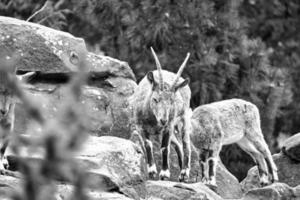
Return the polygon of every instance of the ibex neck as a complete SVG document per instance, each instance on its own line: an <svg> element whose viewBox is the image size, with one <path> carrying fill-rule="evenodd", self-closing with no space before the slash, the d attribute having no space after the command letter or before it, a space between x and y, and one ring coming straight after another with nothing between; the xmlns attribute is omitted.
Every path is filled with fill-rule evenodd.
<svg viewBox="0 0 300 200"><path fill-rule="evenodd" d="M146 116L150 115L148 114L153 114L151 111L150 104L150 100L153 92L152 91L148 93L144 101L143 108L143 114Z"/></svg>

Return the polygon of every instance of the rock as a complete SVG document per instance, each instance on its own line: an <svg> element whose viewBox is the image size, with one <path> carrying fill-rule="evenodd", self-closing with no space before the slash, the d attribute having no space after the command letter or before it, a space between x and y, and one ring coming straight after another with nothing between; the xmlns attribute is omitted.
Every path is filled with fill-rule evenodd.
<svg viewBox="0 0 300 200"><path fill-rule="evenodd" d="M146 185L147 191L147 199L151 199L172 200L181 200L183 199L187 200L191 199L208 200L222 200L222 198L215 193L202 183L190 184L186 184L167 181L147 181Z"/></svg>
<svg viewBox="0 0 300 200"><path fill-rule="evenodd" d="M0 183L1 181L0 188L0 199L2 200L6 200L11 199L11 196L15 191L20 189L20 179L9 176L0 175Z"/></svg>
<svg viewBox="0 0 300 200"><path fill-rule="evenodd" d="M294 188L294 192L296 197L300 197L300 185L298 185L298 186Z"/></svg>
<svg viewBox="0 0 300 200"><path fill-rule="evenodd" d="M130 111L128 106L126 103L128 98L133 91L136 85L134 81L122 78L111 78L111 82L116 86L113 90L108 90L105 88L101 88L93 86L84 86L81 98L81 102L85 109L88 120L87 128L88 128L90 134L95 135L108 135L117 136L125 138L130 138L129 123ZM33 96L33 101L36 100L36 104L41 108L46 119L54 119L58 112L64 101L67 97L64 89L65 85L37 84L27 88L28 93ZM42 130L36 127L34 122L33 124L27 115L21 103L18 103L15 110L16 114L15 131L20 134L28 132L29 133L38 132Z"/></svg>
<svg viewBox="0 0 300 200"><path fill-rule="evenodd" d="M12 52L16 52L21 56L17 63L17 67L19 71L39 71L45 73L66 73L76 71L76 66L71 61L73 52L77 53L86 48L85 41L81 38L77 38L68 33L56 30L40 25L13 18L0 16L0 45L1 49L7 49ZM119 61L115 59L104 56L96 55L92 53L88 53L88 65L89 70L95 76L99 75L103 77L112 75L119 77L129 78L135 80L134 74L127 63Z"/></svg>
<svg viewBox="0 0 300 200"><path fill-rule="evenodd" d="M290 159L300 162L300 133L298 133L287 139L284 143L282 148L282 152L286 154Z"/></svg>
<svg viewBox="0 0 300 200"><path fill-rule="evenodd" d="M80 160L85 169L95 174L102 174L110 178L113 182L117 184L120 190L124 193L128 191L133 189L141 198L144 191L144 182L146 178L146 173L144 158L143 154L137 146L133 143L131 141L116 137L106 136L101 137L91 137L85 144L85 146L78 156L76 158Z"/></svg>
<svg viewBox="0 0 300 200"><path fill-rule="evenodd" d="M299 171L300 167L300 163L296 163L292 160L290 159L286 156L281 153L273 155L273 158L278 169L278 171L279 181L287 184L292 187L296 187L294 186L300 185L300 175Z"/></svg>
<svg viewBox="0 0 300 200"><path fill-rule="evenodd" d="M89 189L107 191L115 191L123 193L132 198L137 199L145 194L145 186L146 172L144 158L143 154L135 144L128 140L116 137L107 136L99 137L90 136L84 144L82 150L78 152L75 158L80 168L86 170L86 184ZM41 163L44 156L42 149L38 149L33 152L32 149L25 149L21 150L28 153L27 160L32 163ZM11 168L18 169L15 162L18 158L12 153L7 156ZM72 174L67 177L63 172L62 174L57 175L56 179L61 181L62 180L67 182L69 181L68 177L76 177ZM70 173L75 172L71 169L64 169Z"/></svg>
<svg viewBox="0 0 300 200"><path fill-rule="evenodd" d="M249 171L248 169L248 173L246 177L241 183L242 188L243 192L248 192L248 191L256 188L260 188L261 186L260 187L259 176L258 171L256 166L254 167L252 167Z"/></svg>
<svg viewBox="0 0 300 200"><path fill-rule="evenodd" d="M87 189L85 192L85 193L88 197L88 199L93 200L133 200L130 198L125 196L125 195L115 192L105 192L97 190ZM73 189L74 191L74 186L65 184L58 184L56 187L57 191L56 198L56 200L69 200L72 195Z"/></svg>
<svg viewBox="0 0 300 200"><path fill-rule="evenodd" d="M22 183L21 179L16 178L9 176L0 175L0 196L1 200L8 200L12 199L11 196L21 191L22 187ZM127 197L124 195L117 192L107 192L99 190L91 189L86 188L88 189L85 189L85 193L88 197L89 199L94 200L114 200L118 199L123 200L132 200L131 198ZM67 184L60 183L56 183L55 187L54 185L56 191L53 195L54 199L57 200L68 200L73 194L74 190L74 186Z"/></svg>
<svg viewBox="0 0 300 200"><path fill-rule="evenodd" d="M242 197L243 195L242 189L236 177L233 176L226 168L222 163L220 160L217 167L217 173L216 177L217 181L217 194L219 194L222 198L227 199L237 199Z"/></svg>
<svg viewBox="0 0 300 200"><path fill-rule="evenodd" d="M241 187L238 181L224 166L220 160L217 166L217 172L216 176L217 182L217 193L223 198L241 198L243 194ZM199 157L196 151L194 146L192 146L191 169L189 182L193 183L201 180L199 161ZM180 168L179 168L177 155L175 150L172 146L170 156L170 165L171 181L178 181L178 177L180 172ZM159 173L161 166L161 156L159 148L160 146L160 142L158 142L162 139L158 137L154 137L154 155ZM178 137L177 137L180 142L182 140Z"/></svg>
<svg viewBox="0 0 300 200"><path fill-rule="evenodd" d="M300 196L297 196L294 189L284 183L274 183L274 184L261 188L253 189L246 193L242 200L267 200L265 199L272 200L295 200L300 198Z"/></svg>
<svg viewBox="0 0 300 200"><path fill-rule="evenodd" d="M27 22L13 18L5 17L0 17L0 48L5 49L11 52L16 52L20 55L17 61L17 73L21 73L29 71L33 71L37 72L30 82L29 92L37 98L38 104L43 98L42 106L45 111L45 115L50 119L54 117L56 112L55 109L59 107L60 103L65 97L62 88L68 82L71 72L77 71L73 61L73 54L86 49L85 43L83 39L75 37L67 33L36 24ZM129 120L130 112L127 101L128 97L132 95L136 86L134 74L126 62L121 61L106 56L98 55L88 52L87 58L87 62L89 73L88 87L84 88L82 102L86 105L86 109L89 116L89 129L91 134L98 135L111 135L125 138L129 138ZM38 130L27 129L28 121L21 104L18 104L16 108L16 123L15 127L17 133L33 132Z"/></svg>
<svg viewBox="0 0 300 200"><path fill-rule="evenodd" d="M287 156L282 153L280 153L273 155L273 157L274 161L278 169L279 182L285 183L292 187L294 187L298 185L300 185L300 175L299 171L300 167L300 163L296 163ZM248 175L247 176L241 183L243 190L243 191L247 192L251 189L260 187L257 167L253 167L248 171Z"/></svg>

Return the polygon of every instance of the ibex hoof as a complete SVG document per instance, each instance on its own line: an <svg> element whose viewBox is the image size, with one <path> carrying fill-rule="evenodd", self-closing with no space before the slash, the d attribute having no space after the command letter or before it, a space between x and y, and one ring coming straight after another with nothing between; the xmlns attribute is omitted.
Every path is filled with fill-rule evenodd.
<svg viewBox="0 0 300 200"><path fill-rule="evenodd" d="M154 164L150 166L148 165L147 164L149 178L152 179L154 179L157 173L156 165Z"/></svg>
<svg viewBox="0 0 300 200"><path fill-rule="evenodd" d="M208 185L213 187L217 187L216 181L214 180L209 180L205 183Z"/></svg>
<svg viewBox="0 0 300 200"><path fill-rule="evenodd" d="M269 183L268 176L264 174L260 177L260 183L261 187L263 187L269 185Z"/></svg>
<svg viewBox="0 0 300 200"><path fill-rule="evenodd" d="M9 164L6 156L5 155L2 161L2 162L4 169L8 169L9 168Z"/></svg>
<svg viewBox="0 0 300 200"><path fill-rule="evenodd" d="M3 170L8 168L8 163L6 159L3 159L0 163L0 170Z"/></svg>
<svg viewBox="0 0 300 200"><path fill-rule="evenodd" d="M167 170L161 170L160 174L159 175L159 179L162 180L166 180L170 179L170 172L167 168Z"/></svg>
<svg viewBox="0 0 300 200"><path fill-rule="evenodd" d="M261 187L264 187L269 185L269 182L263 182L261 181L260 183Z"/></svg>
<svg viewBox="0 0 300 200"><path fill-rule="evenodd" d="M181 170L179 177L179 181L182 182L186 182L190 179L189 178L190 169L188 168L186 169Z"/></svg>
<svg viewBox="0 0 300 200"><path fill-rule="evenodd" d="M212 190L216 192L217 190L217 186L216 181L217 180L213 179L206 178L205 177L201 179L202 184L203 183Z"/></svg>

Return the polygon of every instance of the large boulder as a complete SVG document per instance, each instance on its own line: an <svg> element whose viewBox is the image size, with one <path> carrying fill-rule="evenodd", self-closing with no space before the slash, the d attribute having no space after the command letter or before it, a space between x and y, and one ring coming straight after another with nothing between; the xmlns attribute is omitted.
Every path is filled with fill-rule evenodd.
<svg viewBox="0 0 300 200"><path fill-rule="evenodd" d="M85 194L88 198L90 200L133 200L133 199L128 197L123 194L116 192L108 192L90 189L86 189L88 190L85 190ZM55 195L56 199L54 200L69 200L72 195L74 195L74 186L67 184L57 184L56 187L57 192Z"/></svg>
<svg viewBox="0 0 300 200"><path fill-rule="evenodd" d="M292 160L287 156L282 153L280 153L273 155L273 157L274 161L278 169L279 182L285 183L290 186L293 187L300 185L300 163L298 163L293 160ZM246 192L252 189L261 187L260 186L259 181L259 177L257 167L253 167L248 171L248 175L247 176L241 183L244 192L245 191Z"/></svg>
<svg viewBox="0 0 300 200"><path fill-rule="evenodd" d="M146 185L147 191L147 199L166 200L180 200L184 199L187 200L191 199L210 200L222 200L222 198L203 184L202 183L190 184L183 184L174 182L164 181L147 181Z"/></svg>
<svg viewBox="0 0 300 200"><path fill-rule="evenodd" d="M145 161L143 153L138 146L137 146L132 142L123 138L108 136L99 137L89 136L87 140L83 145L82 149L75 155L75 160L80 169L82 169L87 173L85 174L86 180L86 185L91 189L104 191L108 192L113 191L119 192L135 199L137 199L145 194L145 186L146 174ZM29 163L41 165L44 157L44 153L43 149L36 149L32 152L32 147L27 149L22 149L23 159L25 158ZM70 173L77 173L72 169L72 165L70 169L65 169L68 165L63 168L67 173L56 174L56 179L60 181L62 180L66 182L70 181L69 177L76 177ZM17 163L19 157L8 151L8 158L10 169L19 170Z"/></svg>
<svg viewBox="0 0 300 200"><path fill-rule="evenodd" d="M254 189L247 192L243 198L242 200L267 200L265 199L272 200L296 200L300 198L299 194L297 194L296 190L293 188L292 188L286 184L282 183L275 183L271 185L266 187Z"/></svg>
<svg viewBox="0 0 300 200"><path fill-rule="evenodd" d="M217 172L216 176L217 182L217 187L216 191L221 197L226 198L233 198L237 199L242 197L243 193L241 187L237 178L232 175L226 168L219 160L217 167ZM192 145L191 168L189 183L193 183L201 181L201 175L199 163L199 157L198 153L193 145ZM172 146L170 156L170 165L171 181L178 181L180 170L177 155L175 150ZM154 155L156 162L159 173L161 166L161 162L160 143L161 139L159 135L154 138ZM181 141L180 137L177 137L180 142Z"/></svg>
<svg viewBox="0 0 300 200"><path fill-rule="evenodd" d="M298 133L289 138L285 141L282 147L282 152L286 154L289 158L295 161L300 162L300 133Z"/></svg>
<svg viewBox="0 0 300 200"><path fill-rule="evenodd" d="M129 125L130 110L126 103L127 99L134 90L135 82L120 77L118 78L111 78L111 82L117 88L112 91L104 87L102 88L94 86L84 86L83 89L81 99L81 104L85 109L88 120L87 128L90 134L95 135L109 135L129 138ZM66 85L54 85L39 83L40 84L35 84L26 88L30 96L33 96L33 101L36 100L46 119L53 119L58 113L62 103L67 96L64 89ZM42 129L37 129L31 124L33 123L26 113L22 103L18 103L15 110L16 114L15 129L16 133L37 132Z"/></svg>
<svg viewBox="0 0 300 200"><path fill-rule="evenodd" d="M0 188L0 199L2 200L6 200L11 199L11 196L15 191L20 190L21 186L20 185L20 179L9 176L0 175L0 183L1 181Z"/></svg>
<svg viewBox="0 0 300 200"><path fill-rule="evenodd" d="M1 185L0 186L0 199L3 200L8 200L12 199L13 196L20 193L24 187L22 180L23 179L16 178L9 176L5 176L1 175L0 178ZM91 200L117 200L115 199L124 200L131 200L133 199L128 197L123 194L116 192L109 192L98 190L86 188L85 191L85 195ZM75 189L73 185L62 183L57 182L54 186L55 193L52 193L53 200L66 200L70 199L70 197L74 196L74 193Z"/></svg>
<svg viewBox="0 0 300 200"><path fill-rule="evenodd" d="M4 49L9 52L19 54L18 58L16 62L17 72L21 74L30 71L38 72L32 78L30 82L29 92L40 99L44 99L42 106L46 112L46 116L51 117L55 116L55 110L65 97L61 89L68 81L71 75L76 69L74 62L74 56L83 50L87 50L83 39L74 37L70 34L43 26L8 17L0 17L0 49ZM129 138L129 118L130 112L127 101L127 98L132 95L136 86L134 74L126 62L121 61L106 56L98 55L88 52L87 57L87 62L89 74L88 87L83 89L82 103L86 105L86 111L89 116L89 132L96 135L112 135L127 138ZM37 130L28 130L25 112L21 104L18 104L16 108L16 133L23 133L27 131L32 132Z"/></svg>
<svg viewBox="0 0 300 200"><path fill-rule="evenodd" d="M19 71L39 71L45 73L67 73L76 71L76 66L71 62L73 53L81 52L82 48L86 50L86 45L83 39L75 37L68 33L52 29L41 25L20 20L13 18L0 16L0 47L10 51L11 52L16 52L20 57L17 63L17 67ZM126 78L135 79L132 71L126 62L122 62L118 60L104 56L96 55L92 53L88 53L87 58L89 69L95 76L105 76L114 75L118 77L124 77Z"/></svg>

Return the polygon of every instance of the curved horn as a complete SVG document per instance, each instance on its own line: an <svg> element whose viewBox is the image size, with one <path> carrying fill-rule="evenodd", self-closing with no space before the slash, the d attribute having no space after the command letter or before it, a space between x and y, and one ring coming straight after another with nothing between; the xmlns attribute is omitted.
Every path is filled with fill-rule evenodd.
<svg viewBox="0 0 300 200"><path fill-rule="evenodd" d="M155 52L151 46L150 48L152 53L155 60L156 65L157 67L159 78L159 86L162 90L163 86L163 82L162 69L161 65Z"/></svg>
<svg viewBox="0 0 300 200"><path fill-rule="evenodd" d="M183 71L190 56L190 53L187 53L187 55L184 61L180 67L176 75L176 77L171 87L171 90L174 89L179 79L180 78Z"/></svg>

